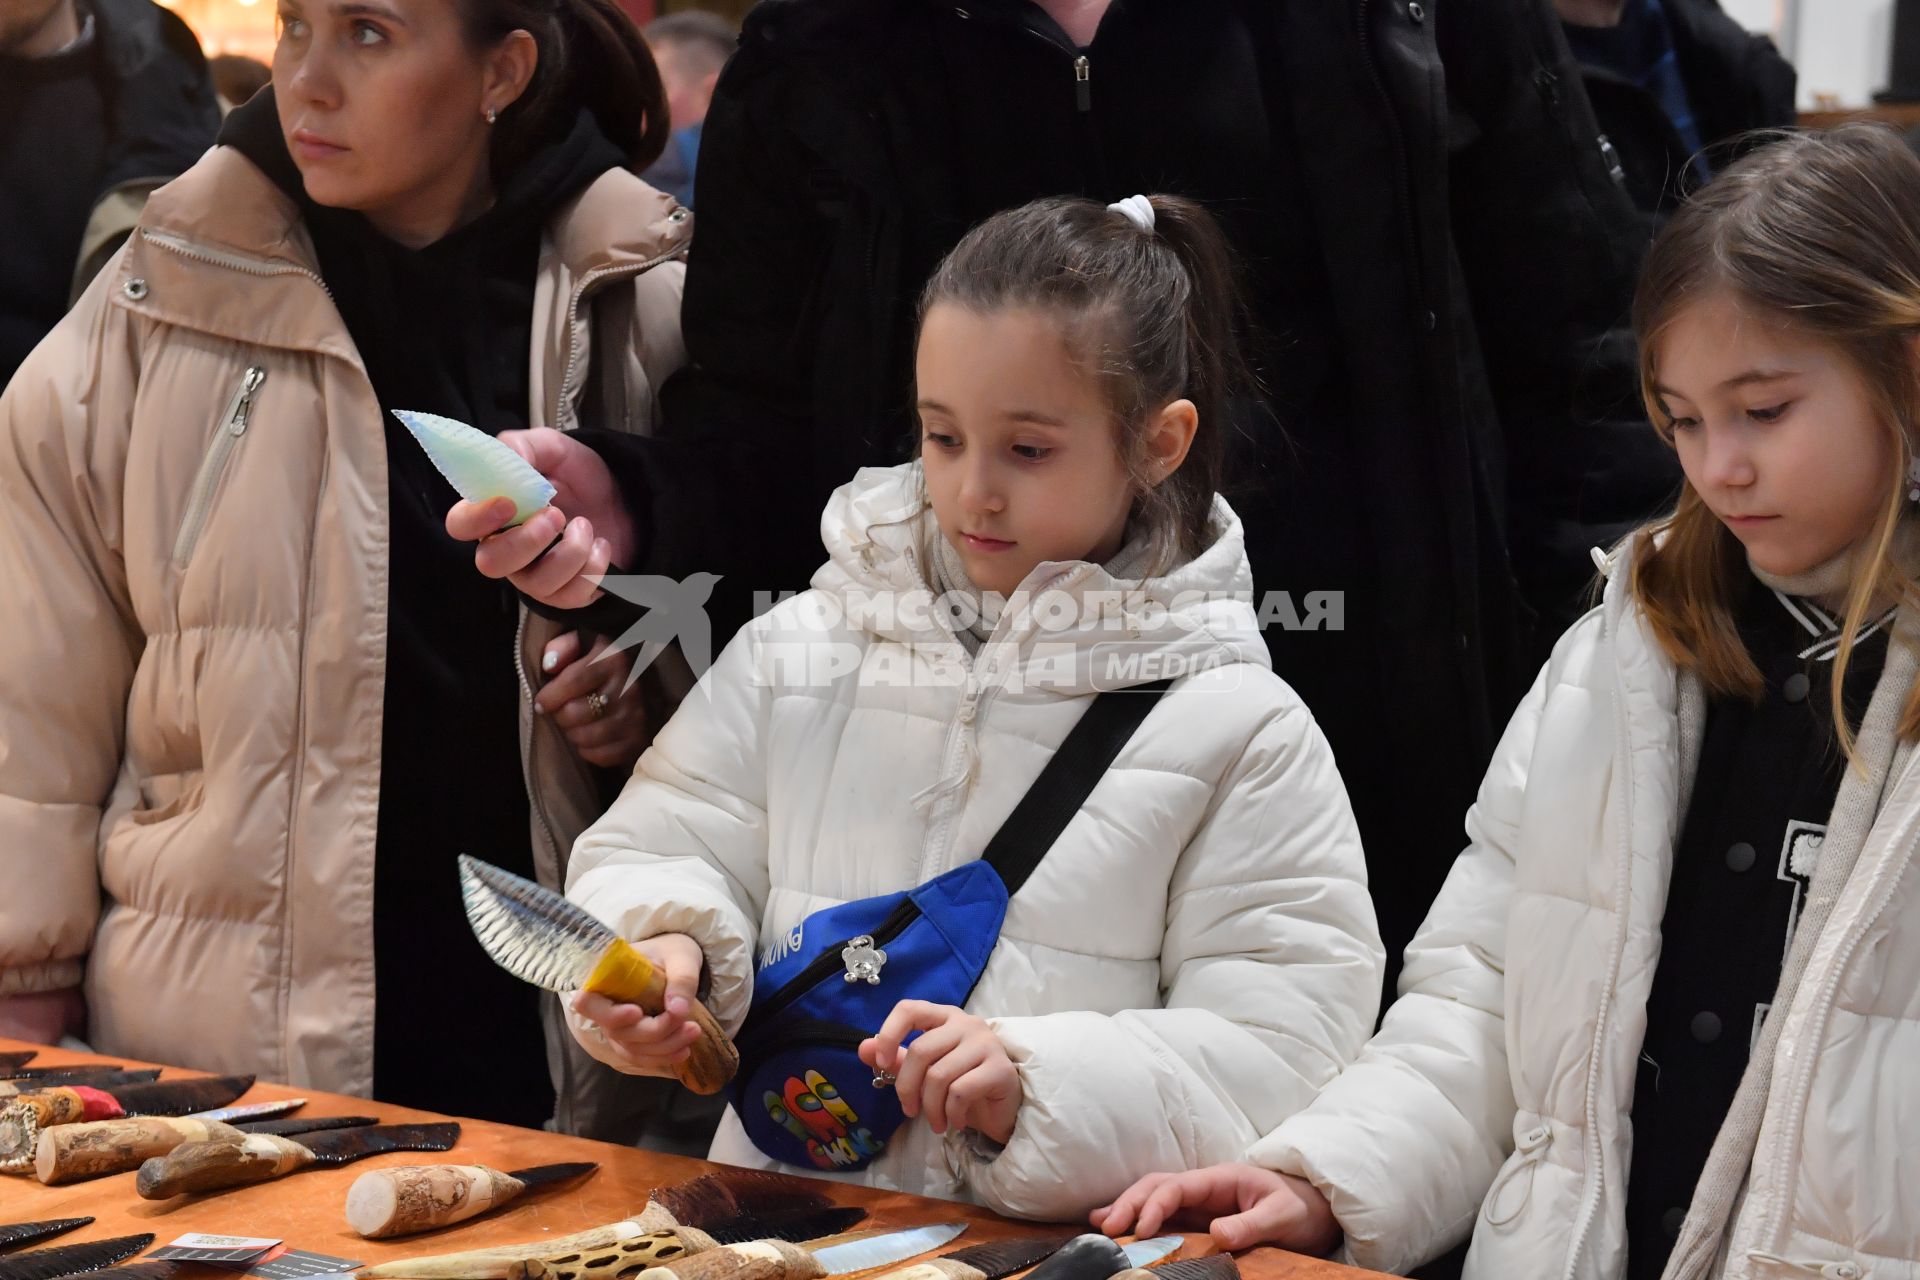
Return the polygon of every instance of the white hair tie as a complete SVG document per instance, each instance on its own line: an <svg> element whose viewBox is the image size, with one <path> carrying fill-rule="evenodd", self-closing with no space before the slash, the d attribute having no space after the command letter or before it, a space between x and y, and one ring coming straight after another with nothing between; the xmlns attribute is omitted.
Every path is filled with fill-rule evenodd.
<svg viewBox="0 0 1920 1280"><path fill-rule="evenodd" d="M1119 213L1125 217L1140 230L1152 234L1155 229L1155 212L1148 196L1137 194L1106 206L1109 211Z"/></svg>

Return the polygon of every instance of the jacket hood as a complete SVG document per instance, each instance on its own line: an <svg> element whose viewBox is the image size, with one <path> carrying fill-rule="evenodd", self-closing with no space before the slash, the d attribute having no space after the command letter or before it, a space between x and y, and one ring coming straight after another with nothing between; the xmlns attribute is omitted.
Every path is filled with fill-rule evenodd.
<svg viewBox="0 0 1920 1280"><path fill-rule="evenodd" d="M1206 550L1162 576L1136 581L1116 579L1104 567L1084 562L1046 562L1036 567L1014 595L979 660L997 648L1028 668L1046 663L1046 686L1076 694L1234 663L1271 664L1253 603L1253 583L1241 522L1225 499L1215 496ZM863 470L834 494L822 517L821 533L830 561L815 574L813 586L838 598L851 625L885 639L916 646L956 645L951 627L938 613L924 560L929 539L940 536L917 463ZM1124 661L1124 655L1150 655L1144 663Z"/></svg>

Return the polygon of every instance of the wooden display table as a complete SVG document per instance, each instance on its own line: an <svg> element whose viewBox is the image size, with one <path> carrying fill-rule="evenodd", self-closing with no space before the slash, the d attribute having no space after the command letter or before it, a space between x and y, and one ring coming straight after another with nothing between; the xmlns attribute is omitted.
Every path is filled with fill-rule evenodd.
<svg viewBox="0 0 1920 1280"><path fill-rule="evenodd" d="M62 1244L141 1232L154 1232L157 1246L188 1232L283 1238L289 1246L363 1262L470 1249L561 1235L621 1220L639 1211L653 1187L682 1182L719 1166L703 1161L483 1121L463 1120L460 1143L448 1153L397 1153L369 1158L341 1168L307 1170L276 1182L154 1203L137 1198L131 1172L63 1186L44 1186L31 1177L0 1177L0 1223L92 1215L96 1224L47 1243ZM386 1241L363 1240L346 1226L343 1207L347 1187L368 1168L419 1163L482 1163L503 1170L564 1161L595 1161L601 1166L594 1176L571 1187L530 1195L498 1213L430 1233ZM825 1184L837 1202L868 1207L871 1225L910 1225L963 1219L972 1224L954 1247L1034 1232L1034 1225L1002 1219L978 1207L835 1183ZM258 1083L241 1101L254 1102L297 1096L310 1099L300 1116L371 1114L387 1124L450 1118L362 1099ZM1239 1256L1245 1280L1336 1280L1373 1274L1265 1247ZM132 1066L161 1066L42 1047L32 1066L112 1061ZM1204 1236L1191 1236L1178 1258L1216 1251ZM38 1047L0 1038L0 1051ZM167 1069L162 1080L199 1073Z"/></svg>

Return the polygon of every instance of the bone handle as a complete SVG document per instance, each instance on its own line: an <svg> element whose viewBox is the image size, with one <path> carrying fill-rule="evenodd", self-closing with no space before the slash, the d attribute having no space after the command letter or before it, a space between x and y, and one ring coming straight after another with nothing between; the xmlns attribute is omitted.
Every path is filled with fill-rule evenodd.
<svg viewBox="0 0 1920 1280"><path fill-rule="evenodd" d="M140 1167L135 1188L144 1199L160 1200L184 1193L206 1191L261 1182L278 1178L315 1162L314 1154L301 1144L275 1135L248 1134L242 1143L207 1141L185 1143L166 1155L149 1159Z"/></svg>
<svg viewBox="0 0 1920 1280"><path fill-rule="evenodd" d="M362 1280L507 1280L509 1275L546 1274L546 1262L565 1268L567 1255L597 1256L613 1246L651 1238L656 1249L665 1250L668 1246L689 1252L716 1247L711 1237L692 1228L659 1229L650 1219L669 1217L651 1206L640 1217L564 1237L532 1243L397 1260L367 1268L361 1274ZM663 1260L673 1254L655 1254Z"/></svg>
<svg viewBox="0 0 1920 1280"><path fill-rule="evenodd" d="M646 1273L648 1280L665 1280L669 1276L684 1280L816 1280L826 1272L810 1251L785 1241L765 1240L742 1244L722 1246L690 1257L673 1261L658 1269L664 1276L652 1272Z"/></svg>
<svg viewBox="0 0 1920 1280"><path fill-rule="evenodd" d="M705 1252L718 1251L709 1237L702 1232L683 1230L646 1234L604 1248L561 1252L546 1251L524 1259L507 1269L505 1280L613 1280L642 1273L653 1275L672 1275L660 1269Z"/></svg>
<svg viewBox="0 0 1920 1280"><path fill-rule="evenodd" d="M362 1174L347 1192L345 1211L349 1226L363 1237L377 1239L413 1233L460 1222L509 1203L525 1189L524 1184L507 1174L482 1165L436 1165L379 1169Z"/></svg>
<svg viewBox="0 0 1920 1280"><path fill-rule="evenodd" d="M244 1141L245 1134L223 1123L183 1118L139 1117L60 1125L40 1131L35 1160L35 1174L43 1184L56 1185L137 1169L147 1159L166 1154L188 1141Z"/></svg>
<svg viewBox="0 0 1920 1280"><path fill-rule="evenodd" d="M985 1273L966 1264L943 1258L936 1258L885 1273L876 1280L984 1280Z"/></svg>
<svg viewBox="0 0 1920 1280"><path fill-rule="evenodd" d="M602 956L582 988L618 1001L635 1003L652 1016L664 1010L665 978L649 959L618 938ZM688 1059L673 1066L675 1076L684 1086L701 1095L717 1094L730 1082L740 1065L736 1048L704 1005L695 999L688 1016L701 1030L701 1037L692 1044Z"/></svg>

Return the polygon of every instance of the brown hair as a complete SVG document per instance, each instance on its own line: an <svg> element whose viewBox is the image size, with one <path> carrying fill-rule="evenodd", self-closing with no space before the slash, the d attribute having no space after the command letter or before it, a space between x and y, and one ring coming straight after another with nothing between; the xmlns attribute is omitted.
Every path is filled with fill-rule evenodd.
<svg viewBox="0 0 1920 1280"><path fill-rule="evenodd" d="M1226 405L1233 394L1251 384L1238 339L1245 321L1232 254L1219 225L1201 205L1179 196L1154 195L1154 229L1142 230L1126 216L1088 198L1048 198L995 215L974 228L937 268L921 296L920 319L937 303L951 303L981 313L1012 307L1035 307L1062 317L1071 346L1096 369L1117 422L1122 453L1135 479L1140 510L1155 535L1191 557L1206 549L1212 503L1222 475ZM1144 476L1144 428L1149 415L1181 397L1194 402L1199 423L1186 459L1178 470L1154 486Z"/></svg>
<svg viewBox="0 0 1920 1280"><path fill-rule="evenodd" d="M496 176L510 172L569 123L580 107L591 110L605 134L628 155L628 167L637 172L651 164L663 150L670 132L664 92L654 59L633 20L612 0L460 0L468 41L476 47L490 47L518 28L533 36L538 50L537 66L526 91L501 113L494 129L491 157Z"/></svg>
<svg viewBox="0 0 1920 1280"><path fill-rule="evenodd" d="M1895 561L1891 549L1906 509L1905 489L1920 417L1920 375L1913 349L1920 325L1920 162L1892 129L1855 123L1827 131L1774 135L1700 191L1673 216L1648 253L1634 306L1643 398L1657 429L1672 444L1672 423L1656 390L1661 339L1688 306L1717 292L1832 349L1859 375L1889 435L1898 465L1889 472L1881 513L1864 541L1866 568L1850 583L1841 642L1830 679L1834 722L1842 746L1851 756L1853 745L1841 694L1856 635L1875 602L1920 603L1920 588ZM1746 572L1744 550L1688 483L1673 515L1653 526L1656 541L1635 567L1630 587L1665 653L1715 694L1757 697L1763 686L1758 668L1740 640L1730 609L1733 589ZM1920 687L1902 714L1901 736L1920 738Z"/></svg>

